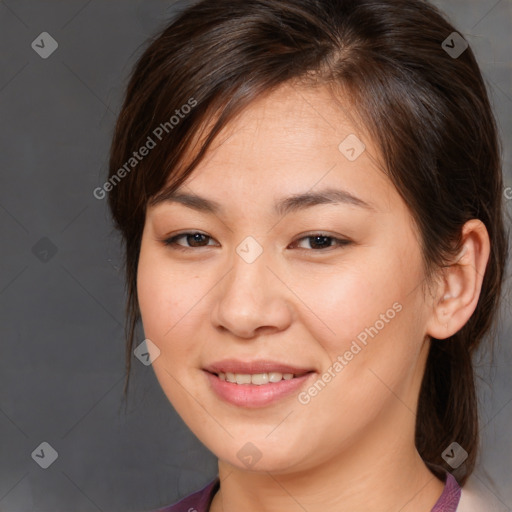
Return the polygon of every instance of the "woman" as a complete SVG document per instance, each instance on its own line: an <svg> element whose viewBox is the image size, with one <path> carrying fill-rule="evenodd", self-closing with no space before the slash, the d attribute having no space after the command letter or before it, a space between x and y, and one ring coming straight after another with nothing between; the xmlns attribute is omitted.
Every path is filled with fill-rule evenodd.
<svg viewBox="0 0 512 512"><path fill-rule="evenodd" d="M417 511L493 510L490 503L481 506L463 486L474 468L478 443L478 421L472 355L495 320L508 247L503 226L501 161L496 126L479 68L467 43L433 6L420 0L204 0L188 8L159 35L139 59L129 84L112 143L108 186L110 211L125 240L128 301L127 375L133 351L146 356L170 402L195 435L218 457L219 476L206 487L165 510L258 510ZM141 318L146 340L135 348L134 329Z"/></svg>

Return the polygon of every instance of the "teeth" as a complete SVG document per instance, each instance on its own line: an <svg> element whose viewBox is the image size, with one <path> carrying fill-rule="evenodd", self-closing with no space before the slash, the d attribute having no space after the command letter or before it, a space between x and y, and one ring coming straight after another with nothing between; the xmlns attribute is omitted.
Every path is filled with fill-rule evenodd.
<svg viewBox="0 0 512 512"><path fill-rule="evenodd" d="M275 372L256 374L236 374L228 372L225 373L221 372L217 376L222 380L239 384L246 384L263 385L272 382L278 382L282 380L289 380L293 378L295 374L289 373L283 374L279 372Z"/></svg>
<svg viewBox="0 0 512 512"><path fill-rule="evenodd" d="M250 384L251 382L251 375L241 374L235 374L236 382L238 384Z"/></svg>

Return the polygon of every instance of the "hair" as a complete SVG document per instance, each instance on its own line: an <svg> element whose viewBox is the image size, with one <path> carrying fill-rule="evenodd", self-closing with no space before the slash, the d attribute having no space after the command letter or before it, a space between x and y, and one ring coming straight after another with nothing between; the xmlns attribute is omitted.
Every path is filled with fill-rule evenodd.
<svg viewBox="0 0 512 512"><path fill-rule="evenodd" d="M445 341L432 338L419 397L415 437L417 450L426 463L450 469L440 455L454 440L468 452L468 458L455 474L461 486L474 469L478 447L478 416L472 356L496 321L508 247L503 221L501 151L497 128L481 72L470 46L456 58L450 56L441 44L456 30L437 8L423 0L203 0L185 9L150 43L134 66L114 132L109 161L109 180L116 177L108 197L111 214L124 242L127 300L125 396L128 388L134 338L140 317L137 295L137 269L146 208L161 193L177 189L200 162L217 134L252 102L285 83L331 87L333 93L344 92L354 113L373 139L383 158L383 169L406 204L417 227L427 280L449 263L461 249L462 226L470 219L481 219L490 235L491 249L476 310L462 329ZM151 139L157 145L140 161L132 162L133 152ZM121 174L128 161L135 169ZM198 145L198 133L205 135ZM439 467L432 470L441 477Z"/></svg>

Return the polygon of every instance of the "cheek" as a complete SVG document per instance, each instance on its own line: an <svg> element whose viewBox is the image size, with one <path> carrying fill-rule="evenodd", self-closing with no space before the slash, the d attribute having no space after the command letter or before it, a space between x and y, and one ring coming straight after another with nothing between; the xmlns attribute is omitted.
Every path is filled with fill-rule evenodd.
<svg viewBox="0 0 512 512"><path fill-rule="evenodd" d="M172 336L174 332L184 327L189 319L193 317L194 310L193 306L199 301L204 292L200 276L196 274L188 275L171 264L157 251L145 248L142 244L137 273L137 291L142 320L146 336L164 341Z"/></svg>
<svg viewBox="0 0 512 512"><path fill-rule="evenodd" d="M187 275L173 267L159 251L147 248L142 243L137 275L137 287L138 299L145 336L158 346L161 354L152 362L152 368L162 388L173 405L182 412L189 406L187 394L177 382L185 382L188 377L187 373L190 365L195 365L197 346L191 342L197 329L199 307L195 307L204 291L200 290L201 278L196 274ZM193 382L187 385L187 389L193 390Z"/></svg>
<svg viewBox="0 0 512 512"><path fill-rule="evenodd" d="M307 279L295 279L294 291L298 297L304 297L307 308L301 308L304 312L303 321L308 323L308 328L322 344L332 358L349 349L350 343L359 336L364 341L365 333L376 324L379 332L386 330L396 317L400 316L396 310L404 306L404 302L409 301L410 283L414 282L416 278L414 270L406 271L391 262L384 266L382 261L373 262L366 257L359 265L348 265L343 269L320 275L311 273ZM393 261L389 257L388 262Z"/></svg>
<svg viewBox="0 0 512 512"><path fill-rule="evenodd" d="M404 250L401 255L396 249L382 252L376 257L366 257L339 272L309 278L297 292L298 296L307 297L313 314L306 313L303 318L313 336L322 347L326 355L324 359L324 371L342 358L341 365L330 370L337 375L333 380L336 384L326 386L332 390L324 395L327 402L335 399L339 401L341 396L357 410L356 404L362 399L375 403L387 397L389 390L376 376L380 376L391 389L400 387L401 383L410 379L414 370L423 339L422 324L422 291L423 275L419 254L414 247L408 251Z"/></svg>
<svg viewBox="0 0 512 512"><path fill-rule="evenodd" d="M215 275L203 267L180 265L171 261L160 249L145 245L143 240L138 266L137 281L138 298L145 337L154 342L160 350L160 355L152 364L153 370L171 402L177 406L183 401L188 403L187 395L182 393L181 386L176 384L176 379L180 382L188 382L187 389L194 390L197 382L191 378L190 369L199 367L202 349L208 337L207 329L210 311L205 305L208 298L208 293L215 284Z"/></svg>
<svg viewBox="0 0 512 512"><path fill-rule="evenodd" d="M165 324L168 330L172 324L169 324L168 313L171 311L176 311L172 298L172 289L165 275L162 275L161 268L153 258L142 249L139 261L137 276L137 287L138 299L145 335L151 339L152 337L160 339L165 332Z"/></svg>

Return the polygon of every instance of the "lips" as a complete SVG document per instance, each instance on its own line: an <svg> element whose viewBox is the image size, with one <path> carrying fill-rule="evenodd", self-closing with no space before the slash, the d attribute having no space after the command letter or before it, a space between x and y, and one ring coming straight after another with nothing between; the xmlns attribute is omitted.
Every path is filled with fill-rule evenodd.
<svg viewBox="0 0 512 512"><path fill-rule="evenodd" d="M304 388L315 378L315 372L308 372L299 376L288 379L283 379L277 382L270 382L261 385L251 384L241 384L225 381L214 373L204 370L204 374L209 385L210 390L221 400L237 407L249 409L255 409L270 406L294 395L296 395ZM287 368L297 370L296 366Z"/></svg>
<svg viewBox="0 0 512 512"><path fill-rule="evenodd" d="M225 359L206 366L202 369L216 375L220 373L247 374L259 374L275 372L285 374L292 374L296 377L312 372L314 369L291 365L283 363L277 361L267 360L243 361L234 359Z"/></svg>

